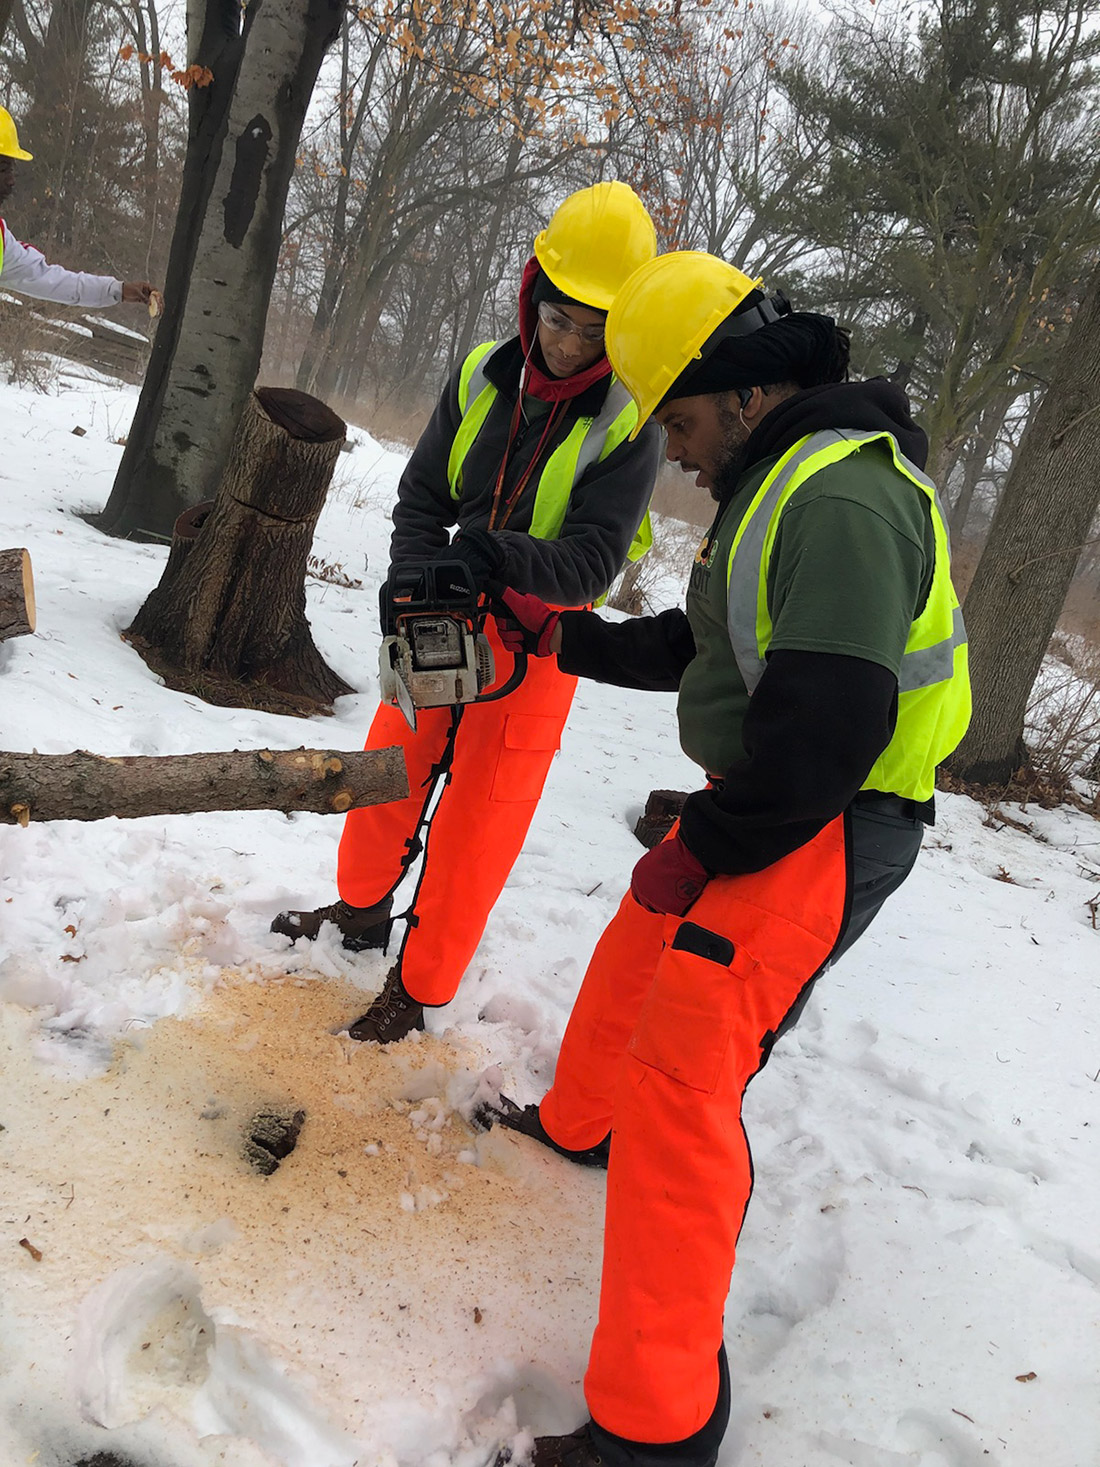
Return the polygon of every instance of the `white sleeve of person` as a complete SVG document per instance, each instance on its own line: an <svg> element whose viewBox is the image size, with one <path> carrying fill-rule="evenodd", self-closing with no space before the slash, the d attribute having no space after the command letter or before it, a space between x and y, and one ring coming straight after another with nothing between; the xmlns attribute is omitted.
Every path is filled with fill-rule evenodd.
<svg viewBox="0 0 1100 1467"><path fill-rule="evenodd" d="M99 308L120 303L122 297L123 282L112 277L69 271L58 265L51 265L39 250L16 240L6 225L0 221L3 232L3 263L0 272L0 288L9 288L21 294L62 304Z"/></svg>

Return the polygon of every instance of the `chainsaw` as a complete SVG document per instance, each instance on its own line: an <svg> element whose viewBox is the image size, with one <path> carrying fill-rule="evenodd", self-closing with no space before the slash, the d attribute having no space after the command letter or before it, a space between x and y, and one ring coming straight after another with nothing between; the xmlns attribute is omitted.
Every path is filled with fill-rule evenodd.
<svg viewBox="0 0 1100 1467"><path fill-rule="evenodd" d="M392 566L379 595L383 639L380 654L380 685L382 701L397 705L412 730L417 730L416 710L493 701L513 691L525 677L527 656L517 653L513 673L501 687L485 694L495 677L494 656L483 626L489 609L481 604L468 567L462 561L438 561Z"/></svg>

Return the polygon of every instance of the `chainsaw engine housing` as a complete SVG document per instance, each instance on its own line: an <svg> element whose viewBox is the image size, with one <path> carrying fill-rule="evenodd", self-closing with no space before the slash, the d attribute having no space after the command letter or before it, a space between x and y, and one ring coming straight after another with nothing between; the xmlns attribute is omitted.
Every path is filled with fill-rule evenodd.
<svg viewBox="0 0 1100 1467"><path fill-rule="evenodd" d="M492 651L480 628L478 596L465 563L441 561L393 567L381 591L381 620L384 634L380 657L380 679L382 700L397 703L413 729L416 709L471 703L493 680L495 671Z"/></svg>

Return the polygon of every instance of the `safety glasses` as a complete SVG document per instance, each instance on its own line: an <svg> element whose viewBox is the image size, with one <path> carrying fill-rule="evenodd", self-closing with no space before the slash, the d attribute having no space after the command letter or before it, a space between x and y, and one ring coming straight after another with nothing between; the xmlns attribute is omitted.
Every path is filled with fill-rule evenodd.
<svg viewBox="0 0 1100 1467"><path fill-rule="evenodd" d="M544 301L539 304L538 311L540 321L557 336L564 337L574 334L586 345L603 347L605 332L603 324L578 325L570 317L550 303Z"/></svg>

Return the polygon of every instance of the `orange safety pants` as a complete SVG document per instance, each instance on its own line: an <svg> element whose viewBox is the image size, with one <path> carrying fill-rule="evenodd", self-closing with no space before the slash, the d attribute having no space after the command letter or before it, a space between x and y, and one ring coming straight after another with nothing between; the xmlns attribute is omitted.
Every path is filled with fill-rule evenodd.
<svg viewBox="0 0 1100 1467"><path fill-rule="evenodd" d="M685 918L650 914L627 894L595 950L566 1030L552 1087L539 1108L544 1127L558 1143L572 1149L591 1147L612 1131L599 1314L585 1380L586 1398L595 1423L618 1436L645 1443L677 1443L699 1431L715 1411L724 1310L738 1237L752 1186L751 1158L740 1112L745 1087L766 1061L778 1028L835 948L844 922L849 881L844 817L836 818L813 840L760 873L711 879Z"/></svg>
<svg viewBox="0 0 1100 1467"><path fill-rule="evenodd" d="M537 807L575 693L577 678L559 672L556 658L531 658L521 685L499 701L464 706L455 740L450 782L443 790L427 836L421 877L414 899L414 912L401 952L401 977L407 992L420 1003L436 1006L450 1002L474 954L491 911L518 856ZM395 707L383 704L377 710L365 746L369 750L400 744L406 759L410 792L406 799L349 811L339 846L337 881L341 898L354 907L374 906L391 893L402 878L412 842L430 792L433 769L444 752L452 719L451 708L420 710L415 734ZM512 672L513 660L501 643L492 617L486 625L499 674L493 686L500 686Z"/></svg>

